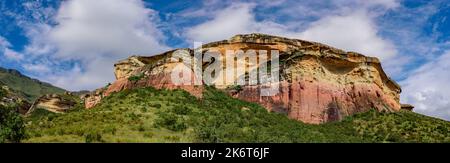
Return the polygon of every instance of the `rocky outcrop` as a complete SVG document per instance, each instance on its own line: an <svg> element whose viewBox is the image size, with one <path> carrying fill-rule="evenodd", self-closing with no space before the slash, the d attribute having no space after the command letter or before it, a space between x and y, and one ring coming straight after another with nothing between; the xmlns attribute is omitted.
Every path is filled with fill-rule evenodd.
<svg viewBox="0 0 450 163"><path fill-rule="evenodd" d="M45 109L52 112L57 113L63 113L73 108L77 103L75 99L70 97L74 96L69 92L67 92L63 95L53 94L49 94L42 96L34 101L31 105L24 97L23 99L19 92L14 91L7 86L1 86L2 83L0 83L0 105L9 107L14 108L22 115L29 115L37 109Z"/></svg>
<svg viewBox="0 0 450 163"><path fill-rule="evenodd" d="M29 115L33 113L36 109L44 109L51 112L56 113L64 113L68 111L73 108L77 104L76 101L69 97L67 97L71 95L66 93L65 95L51 94L46 95L42 96L35 101L32 105L29 110L26 114Z"/></svg>
<svg viewBox="0 0 450 163"><path fill-rule="evenodd" d="M23 114L27 113L29 109L31 104L25 99L20 96L15 92L12 90L7 86L0 82L0 105L3 106L11 107L15 108L17 112L23 115Z"/></svg>
<svg viewBox="0 0 450 163"><path fill-rule="evenodd" d="M85 108L89 109L93 107L99 103L103 97L103 91L106 89L104 88L100 88L102 89L98 89L90 93L84 94L80 96L80 99L84 101L85 107Z"/></svg>
<svg viewBox="0 0 450 163"><path fill-rule="evenodd" d="M383 70L379 60L373 57L369 57L353 52L347 52L318 43L295 39L291 39L261 34L251 34L247 35L238 35L227 40L207 44L202 47L203 52L210 50L220 52L224 56L226 50L246 50L250 49L257 50L278 50L280 54L280 72L279 93L274 96L261 96L260 91L263 85L243 86L239 91L224 89L231 85L217 86L227 91L232 96L246 101L259 103L270 111L285 113L289 117L303 122L316 124L340 120L346 116L374 109L381 111L399 111L402 107L399 102L401 89L397 83L389 78ZM158 88L183 89L201 98L202 87L190 85L176 86L170 81L170 73L179 62L170 59L174 51L170 51L159 55L148 57L133 56L116 64L115 71L117 81L108 87L94 93L85 100L86 107L90 108L96 105L102 97L126 89L151 86ZM244 59L237 64L247 64ZM194 51L189 49L190 55L194 56ZM203 63L204 66L212 63Z"/></svg>

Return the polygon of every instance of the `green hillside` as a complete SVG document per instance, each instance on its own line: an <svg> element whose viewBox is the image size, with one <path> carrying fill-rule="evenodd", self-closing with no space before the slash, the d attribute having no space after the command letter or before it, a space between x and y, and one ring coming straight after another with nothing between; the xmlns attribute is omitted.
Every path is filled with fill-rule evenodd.
<svg viewBox="0 0 450 163"><path fill-rule="evenodd" d="M285 115L268 112L259 105L234 99L213 88L208 88L203 98L199 99L184 91L178 90L172 91L149 88L129 90L114 94L103 99L101 104L90 110L84 110L81 106L69 113L59 115L46 112L42 110L25 119L27 138L23 142L284 142L434 142L450 142L450 122L421 115L412 112L380 113L373 111L349 117L340 122L318 125L310 125L288 119Z"/></svg>
<svg viewBox="0 0 450 163"><path fill-rule="evenodd" d="M31 102L42 95L46 94L57 93L63 93L66 91L65 90L37 80L28 77L15 70L5 69L0 67L0 83L1 83L18 92L26 99Z"/></svg>

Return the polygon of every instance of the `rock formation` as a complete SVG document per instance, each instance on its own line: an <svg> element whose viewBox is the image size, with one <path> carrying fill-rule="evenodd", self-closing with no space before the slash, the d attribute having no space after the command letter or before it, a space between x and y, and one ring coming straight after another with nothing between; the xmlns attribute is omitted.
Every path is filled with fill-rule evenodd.
<svg viewBox="0 0 450 163"><path fill-rule="evenodd" d="M44 109L51 112L56 113L64 113L71 109L77 104L76 101L70 98L64 96L70 96L70 95L66 93L65 95L51 94L49 94L42 96L35 101L31 106L26 115L30 115L32 113L37 109Z"/></svg>
<svg viewBox="0 0 450 163"><path fill-rule="evenodd" d="M346 116L372 109L391 112L401 110L400 98L401 88L397 83L389 78L383 70L379 60L373 57L369 57L353 52L347 52L318 43L295 39L291 39L261 34L251 34L247 35L237 35L228 40L210 43L202 46L202 53L209 50L220 51L223 56L226 50L246 50L250 49L257 50L278 50L280 55L280 72L279 93L274 96L261 96L260 91L263 85L243 86L238 90L225 89L228 85L219 88L227 92L233 97L247 101L259 103L270 111L285 113L288 117L307 123L317 124L340 120ZM170 59L175 51L171 51L150 57L134 56L115 64L115 73L117 80L107 87L98 90L85 98L85 104L88 109L100 102L101 98L122 90L151 86L156 88L183 89L198 97L202 96L202 86L187 85L177 86L171 82L170 74L176 65L181 62ZM194 56L194 50L188 49L190 56ZM247 64L242 59L238 64ZM217 61L202 64L207 65Z"/></svg>
<svg viewBox="0 0 450 163"><path fill-rule="evenodd" d="M3 106L9 106L17 109L16 110L16 111L21 114L25 114L29 109L31 104L25 99L20 96L14 91L12 90L7 86L0 82L0 105Z"/></svg>

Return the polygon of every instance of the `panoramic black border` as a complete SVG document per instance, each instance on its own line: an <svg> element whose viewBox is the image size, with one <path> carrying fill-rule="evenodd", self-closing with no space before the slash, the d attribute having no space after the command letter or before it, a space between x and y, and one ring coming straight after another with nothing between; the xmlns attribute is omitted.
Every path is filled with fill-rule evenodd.
<svg viewBox="0 0 450 163"><path fill-rule="evenodd" d="M226 148L269 148L269 154L264 159L254 158L226 158L222 156L216 156L212 161L263 161L296 160L288 162L305 162L307 163L329 161L335 162L348 161L354 161L363 163L368 162L391 162L394 158L403 161L409 160L418 162L418 159L423 159L427 162L444 162L449 159L450 151L450 143L444 144L429 144L425 143L411 144L399 144L395 143L391 144L365 144L361 143L347 144L335 143L301 144L269 144L263 143L259 144L251 143L220 143L216 144L202 143L129 143L118 144L110 143L88 144L74 144L54 143L50 144L34 143L29 144L0 144L0 156L4 159L9 157L15 159L35 161L54 162L90 162L96 160L102 161L109 160L116 162L150 162L183 161L210 161L208 158L181 158L181 150L190 148L197 149L222 150Z"/></svg>

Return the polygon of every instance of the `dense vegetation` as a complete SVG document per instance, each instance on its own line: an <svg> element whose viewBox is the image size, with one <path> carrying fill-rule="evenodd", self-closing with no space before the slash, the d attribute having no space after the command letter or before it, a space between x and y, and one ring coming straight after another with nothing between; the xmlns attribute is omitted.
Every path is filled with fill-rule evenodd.
<svg viewBox="0 0 450 163"><path fill-rule="evenodd" d="M288 119L285 115L268 112L259 105L234 99L214 88L207 88L202 99L198 99L183 91L158 90L151 88L141 88L143 89L128 90L116 93L103 99L101 104L90 110L83 110L81 106L69 113L59 115L40 110L26 120L27 138L26 142L450 142L450 122L420 115L412 112L380 113L373 111L349 117L342 121L321 125L310 125Z"/></svg>
<svg viewBox="0 0 450 163"><path fill-rule="evenodd" d="M59 93L64 93L65 90L53 86L47 83L44 83L34 79L32 79L19 73L18 71L12 70L8 70L0 67L0 83L2 83L12 89L18 92L20 92L23 97L30 102L34 101L36 99L42 95L46 94Z"/></svg>
<svg viewBox="0 0 450 163"><path fill-rule="evenodd" d="M13 109L0 105L0 143L11 142L15 143L19 142L24 138L25 134L24 128L24 124L21 116L19 116L17 112Z"/></svg>

